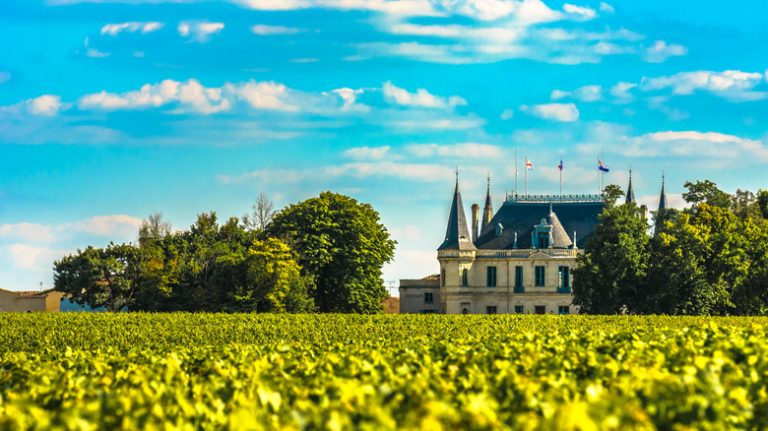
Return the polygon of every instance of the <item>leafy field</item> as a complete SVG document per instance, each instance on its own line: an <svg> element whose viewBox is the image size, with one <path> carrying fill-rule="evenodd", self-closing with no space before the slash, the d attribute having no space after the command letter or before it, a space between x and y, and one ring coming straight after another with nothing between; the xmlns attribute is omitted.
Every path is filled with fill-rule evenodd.
<svg viewBox="0 0 768 431"><path fill-rule="evenodd" d="M0 429L408 429L627 429L723 429L768 427L768 347L765 318L712 318L544 316L412 316L149 314L0 314Z"/></svg>

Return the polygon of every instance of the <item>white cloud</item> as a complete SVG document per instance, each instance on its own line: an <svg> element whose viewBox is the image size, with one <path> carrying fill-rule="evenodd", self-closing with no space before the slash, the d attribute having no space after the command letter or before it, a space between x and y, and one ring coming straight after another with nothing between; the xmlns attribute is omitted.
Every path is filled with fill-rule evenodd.
<svg viewBox="0 0 768 431"><path fill-rule="evenodd" d="M233 93L247 102L253 109L272 110L290 112L298 112L301 108L297 105L289 101L289 88L283 84L272 82L257 82L252 80L243 84L226 84L225 86L229 93Z"/></svg>
<svg viewBox="0 0 768 431"><path fill-rule="evenodd" d="M287 35L299 33L304 31L303 29L292 27L282 26L260 25L255 25L251 27L251 31L255 34L264 36L269 35Z"/></svg>
<svg viewBox="0 0 768 431"><path fill-rule="evenodd" d="M177 29L179 34L184 37L187 37L196 42L207 42L210 38L211 35L218 33L225 28L224 23L218 22L192 21L185 21L180 23Z"/></svg>
<svg viewBox="0 0 768 431"><path fill-rule="evenodd" d="M572 98L584 102L595 102L603 99L603 90L601 86L597 85L590 85L581 87L573 91L569 91L553 90L550 97L553 100L560 100L566 98Z"/></svg>
<svg viewBox="0 0 768 431"><path fill-rule="evenodd" d="M662 40L656 40L654 44L646 49L644 55L644 60L653 63L660 63L665 61L669 58L675 56L683 56L687 54L687 48L681 45L675 44L668 44Z"/></svg>
<svg viewBox="0 0 768 431"><path fill-rule="evenodd" d="M108 110L156 108L172 103L176 103L185 108L193 111L207 114L223 111L230 108L230 101L222 97L222 90L218 88L205 88L197 81L192 79L185 82L180 82L172 80L165 80L156 84L145 84L139 90L122 93L111 93L104 91L83 96L78 102L79 109L95 109Z"/></svg>
<svg viewBox="0 0 768 431"><path fill-rule="evenodd" d="M357 105L356 103L358 95L364 93L364 89L353 89L344 87L344 88L335 89L332 92L338 95L343 101L343 109L349 110L353 107L361 107L368 108L361 105Z"/></svg>
<svg viewBox="0 0 768 431"><path fill-rule="evenodd" d="M683 157L704 157L730 159L736 159L745 157L757 159L763 161L768 161L768 148L764 142L742 138L737 136L713 132L683 131L662 131L639 136L633 140L632 144L625 149L625 155L632 157L660 157L664 156Z"/></svg>
<svg viewBox="0 0 768 431"><path fill-rule="evenodd" d="M310 169L261 169L240 176L220 175L216 179L222 184L236 184L251 181L255 181L261 184L295 184L307 181L326 181L341 178L355 178L384 177L425 182L438 182L450 180L454 175L453 168L434 164L400 163L389 161L376 161L372 162L357 162L331 166L321 166Z"/></svg>
<svg viewBox="0 0 768 431"><path fill-rule="evenodd" d="M358 147L347 149L342 153L345 157L358 160L378 160L383 159L388 156L391 149L391 146L369 147L366 146L362 147Z"/></svg>
<svg viewBox="0 0 768 431"><path fill-rule="evenodd" d="M56 238L54 230L51 226L34 223L21 222L23 223L9 224L4 224L0 225L0 238L22 239L23 240L37 242L53 242Z"/></svg>
<svg viewBox="0 0 768 431"><path fill-rule="evenodd" d="M571 103L552 103L550 104L544 104L528 106L529 105L521 105L520 110L542 119L564 122L576 122L579 118L579 111L575 105Z"/></svg>
<svg viewBox="0 0 768 431"><path fill-rule="evenodd" d="M599 10L604 13L611 14L615 12L615 10L613 6L605 2L601 2L599 6Z"/></svg>
<svg viewBox="0 0 768 431"><path fill-rule="evenodd" d="M142 219L127 215L117 214L119 215L96 216L72 224L66 225L66 228L71 228L77 232L100 236L110 237L129 238L136 235L142 223Z"/></svg>
<svg viewBox="0 0 768 431"><path fill-rule="evenodd" d="M11 262L15 268L22 270L38 270L36 271L50 270L55 260L65 255L67 251L54 249L46 247L36 246L25 244L12 244L7 247Z"/></svg>
<svg viewBox="0 0 768 431"><path fill-rule="evenodd" d="M626 82L620 82L610 88L610 92L617 102L622 103L628 103L634 100L634 96L629 92L633 89L637 87L637 84Z"/></svg>
<svg viewBox="0 0 768 431"><path fill-rule="evenodd" d="M140 32L145 34L159 30L163 27L163 23L159 22L135 22L113 23L104 25L101 29L101 34L103 35L116 36L123 32L127 32L131 33Z"/></svg>
<svg viewBox="0 0 768 431"><path fill-rule="evenodd" d="M756 91L755 88L763 82L763 74L758 72L753 73L736 70L728 70L721 72L705 71L683 72L674 75L652 78L643 77L640 87L643 91L671 90L674 95L689 95L699 91L706 91L732 101L750 101L768 98L768 93L764 91Z"/></svg>
<svg viewBox="0 0 768 431"><path fill-rule="evenodd" d="M28 100L23 103L29 113L41 116L53 116L57 114L62 107L60 96L54 95L43 95Z"/></svg>
<svg viewBox="0 0 768 431"><path fill-rule="evenodd" d="M513 118L514 116L514 110L512 109L506 109L501 113L500 118L500 119L504 120L508 120Z"/></svg>
<svg viewBox="0 0 768 431"><path fill-rule="evenodd" d="M433 95L426 90L421 88L417 89L415 93L410 92L387 81L383 85L382 90L386 100L391 103L403 106L410 106L430 108L445 108L466 105L466 101L462 98L458 96L451 96L447 98Z"/></svg>
<svg viewBox="0 0 768 431"><path fill-rule="evenodd" d="M564 11L577 19L582 20L589 20L594 19L597 15L596 11L590 8L578 6L566 3L563 7Z"/></svg>
<svg viewBox="0 0 768 431"><path fill-rule="evenodd" d="M111 53L103 52L91 46L90 43L89 37L85 37L83 44L86 50L85 52L86 56L93 58L104 58L110 56Z"/></svg>
<svg viewBox="0 0 768 431"><path fill-rule="evenodd" d="M463 143L459 144L414 144L406 146L406 151L416 157L435 157L433 156L460 158L473 158L492 159L501 157L503 153L502 149L497 146L487 144L471 143Z"/></svg>

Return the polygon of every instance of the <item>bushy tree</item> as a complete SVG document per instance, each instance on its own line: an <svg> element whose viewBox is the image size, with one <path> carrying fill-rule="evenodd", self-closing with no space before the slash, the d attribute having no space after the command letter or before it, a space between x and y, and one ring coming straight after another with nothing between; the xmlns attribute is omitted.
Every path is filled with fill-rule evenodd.
<svg viewBox="0 0 768 431"><path fill-rule="evenodd" d="M387 230L379 221L379 215L369 204L362 204L349 197L331 192L323 192L319 196L288 207L277 213L266 229L266 235L284 239L298 255L304 274L312 277L314 283L311 293L319 312L348 312L373 313L382 311L382 301L388 296L381 277L382 266L393 258L395 245Z"/></svg>
<svg viewBox="0 0 768 431"><path fill-rule="evenodd" d="M586 245L586 252L578 257L579 266L574 272L574 304L578 305L583 312L591 314L614 314L624 312L635 313L641 310L644 299L643 287L648 265L648 254L649 238L647 232L647 222L638 207L634 203L606 208L600 216L595 232Z"/></svg>

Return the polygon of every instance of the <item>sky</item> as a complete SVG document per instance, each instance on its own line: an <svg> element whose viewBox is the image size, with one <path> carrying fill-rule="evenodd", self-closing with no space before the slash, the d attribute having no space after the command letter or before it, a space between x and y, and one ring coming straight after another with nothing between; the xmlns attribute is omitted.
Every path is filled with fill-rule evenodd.
<svg viewBox="0 0 768 431"><path fill-rule="evenodd" d="M558 162L563 161L563 193L597 193L597 158L611 168L604 181L625 186L631 165L637 199L654 209L664 171L670 203L680 207L684 181L710 178L726 191L766 189L768 154L768 1L662 0L264 0L198 1L190 0L2 0L0 28L0 289L31 290L53 286L52 261L85 246L135 241L138 225L151 213L160 212L177 229L187 229L201 212L215 211L221 219L245 214L262 191L280 207L332 190L373 205L398 244L395 260L383 268L386 283L438 273L436 249L443 240L457 167L467 215L472 202L484 203L486 176L490 175L495 209L515 187L515 152L520 170L519 192L523 193L522 168L525 156L534 164L528 180L530 193L559 193Z"/></svg>

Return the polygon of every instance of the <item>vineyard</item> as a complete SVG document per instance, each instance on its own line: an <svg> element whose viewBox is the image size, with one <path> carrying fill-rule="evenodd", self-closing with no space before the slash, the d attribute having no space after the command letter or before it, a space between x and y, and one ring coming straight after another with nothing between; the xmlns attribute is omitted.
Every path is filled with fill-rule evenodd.
<svg viewBox="0 0 768 431"><path fill-rule="evenodd" d="M768 318L713 318L542 316L430 316L127 314L0 314L0 429L503 429L701 429L768 428Z"/></svg>

